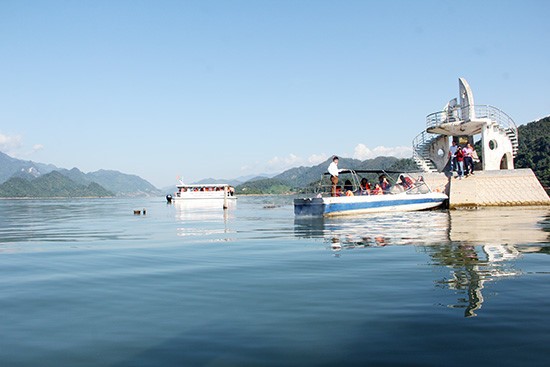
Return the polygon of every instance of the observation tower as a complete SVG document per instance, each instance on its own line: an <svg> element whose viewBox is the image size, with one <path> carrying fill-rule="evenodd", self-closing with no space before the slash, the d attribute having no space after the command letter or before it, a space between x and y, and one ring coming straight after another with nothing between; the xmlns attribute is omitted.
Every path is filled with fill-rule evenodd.
<svg viewBox="0 0 550 367"><path fill-rule="evenodd" d="M425 172L422 177L433 187L441 187L449 197L449 208L489 206L515 206L550 205L550 198L530 168L514 169L514 159L518 150L518 129L513 120L504 112L493 106L475 104L472 90L464 78L459 78L459 97L451 99L442 110L429 114L426 118L426 128L413 141L413 158L420 169ZM464 146L469 143L475 148L480 160L475 165L475 174L463 180L453 179L454 175L451 169L449 154L451 141L455 141L457 145Z"/></svg>
<svg viewBox="0 0 550 367"><path fill-rule="evenodd" d="M491 170L514 169L514 158L517 154L518 144L518 133L516 124L507 114L495 107L488 105L475 105L472 89L464 78L459 78L459 97L451 99L445 106L443 110L429 114L426 118L426 129L413 140L413 158L420 169L426 172L442 172L448 169L450 141L454 140L458 145L464 146L468 143L475 147L481 161L475 170Z"/></svg>

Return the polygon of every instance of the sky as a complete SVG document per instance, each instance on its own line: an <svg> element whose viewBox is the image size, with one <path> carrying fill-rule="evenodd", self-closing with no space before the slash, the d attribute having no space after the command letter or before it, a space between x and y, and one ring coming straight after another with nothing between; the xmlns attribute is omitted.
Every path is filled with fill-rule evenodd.
<svg viewBox="0 0 550 367"><path fill-rule="evenodd" d="M0 0L0 150L12 157L92 172L103 168L141 176L159 188L176 184L179 176L187 183L210 177L231 179L243 176L278 173L293 167L316 165L335 155L363 160L385 154L402 158L412 156L411 142L425 127L426 115L441 110L449 100L458 96L458 77L464 77L471 86L476 104L498 106L520 126L550 114L550 29L548 25L550 2L544 0L426 1L229 0L173 1L108 0L53 1Z"/></svg>

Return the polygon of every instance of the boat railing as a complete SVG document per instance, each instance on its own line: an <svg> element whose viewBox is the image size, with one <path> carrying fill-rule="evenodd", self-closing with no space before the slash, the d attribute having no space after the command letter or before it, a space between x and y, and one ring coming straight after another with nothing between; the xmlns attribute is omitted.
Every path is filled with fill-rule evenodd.
<svg viewBox="0 0 550 367"><path fill-rule="evenodd" d="M404 189L407 194L424 194L428 193L432 191L428 184L425 182L422 176L419 177L419 178L414 181L412 186L408 188Z"/></svg>
<svg viewBox="0 0 550 367"><path fill-rule="evenodd" d="M348 170L350 171L340 176L346 177L346 180L350 180L350 183L346 185L345 180L340 180L337 186L340 186L342 189L342 193L344 196L346 191L356 192L360 190L360 184L359 179L357 175L353 170ZM324 195L328 194L329 196L332 192L332 183L330 179L330 175L324 174L320 178L319 184L315 186L315 190L314 193Z"/></svg>
<svg viewBox="0 0 550 367"><path fill-rule="evenodd" d="M383 194L396 194L400 193L415 194L433 192L429 186L424 180L423 176L416 176L412 173L408 173L404 172L397 177L402 175L410 178L411 185L405 185L400 183L389 175L385 173L384 174L389 180L391 185L390 189L383 191ZM342 188L341 196L346 196L346 193L349 189L354 195L375 195L372 193L375 188L376 183L371 185L370 189L368 194L364 193L368 190L362 190L361 187L360 182L362 178L353 170L349 170L349 171L341 175L338 185ZM321 175L321 179L318 184L314 187L313 194L320 196L330 196L332 193L332 184L330 180L330 175L326 174ZM351 176L351 188L346 188L345 181L344 182L341 177ZM307 189L305 193L310 192Z"/></svg>

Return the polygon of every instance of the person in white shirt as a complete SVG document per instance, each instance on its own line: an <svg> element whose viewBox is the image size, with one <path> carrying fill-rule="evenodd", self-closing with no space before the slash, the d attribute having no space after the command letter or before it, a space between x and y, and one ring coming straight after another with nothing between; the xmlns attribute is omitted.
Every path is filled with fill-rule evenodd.
<svg viewBox="0 0 550 367"><path fill-rule="evenodd" d="M338 175L342 170L338 168L338 162L339 160L337 156L334 156L332 162L328 167L328 171L331 176L331 181L332 185L331 190L331 196L337 196L336 193L336 187L338 183Z"/></svg>
<svg viewBox="0 0 550 367"><path fill-rule="evenodd" d="M457 162L456 155L458 146L457 145L455 141L453 139L452 144L449 149L449 157L451 161L451 171L456 171L457 169Z"/></svg>

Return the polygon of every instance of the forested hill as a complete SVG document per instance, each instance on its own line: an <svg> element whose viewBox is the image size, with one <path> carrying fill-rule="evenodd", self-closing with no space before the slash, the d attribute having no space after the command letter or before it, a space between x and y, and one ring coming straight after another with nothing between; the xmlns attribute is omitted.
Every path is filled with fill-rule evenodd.
<svg viewBox="0 0 550 367"><path fill-rule="evenodd" d="M0 185L0 197L19 198L39 198L66 197L110 197L115 194L107 190L100 185L94 182L86 184L80 184L73 181L55 170L49 173L38 177L27 176L13 177Z"/></svg>
<svg viewBox="0 0 550 367"><path fill-rule="evenodd" d="M519 143L518 154L515 160L515 168L531 168L544 187L550 187L550 115L544 118L518 127Z"/></svg>

